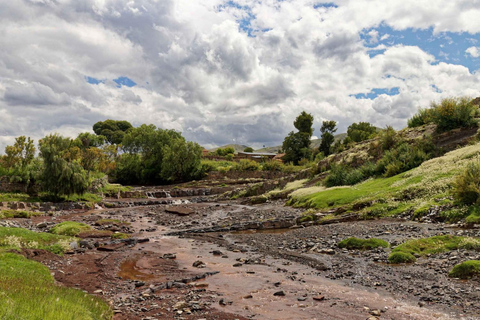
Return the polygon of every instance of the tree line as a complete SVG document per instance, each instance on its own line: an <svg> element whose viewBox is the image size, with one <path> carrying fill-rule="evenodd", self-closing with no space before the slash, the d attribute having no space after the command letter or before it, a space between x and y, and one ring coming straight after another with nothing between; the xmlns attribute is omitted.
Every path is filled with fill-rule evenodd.
<svg viewBox="0 0 480 320"><path fill-rule="evenodd" d="M98 122L93 125L94 134L87 132L81 133L74 139L55 134L48 135L38 141L38 156L35 156L37 150L32 139L24 136L16 137L14 145L5 147L5 154L0 159L0 175L10 177L12 181L26 183L29 190L39 189L56 196L85 193L94 180L106 175L113 181L128 184L167 184L201 178L203 174L201 163L202 147L193 142L186 141L180 132L158 128L153 125L144 124L135 128L127 121L106 120Z"/></svg>

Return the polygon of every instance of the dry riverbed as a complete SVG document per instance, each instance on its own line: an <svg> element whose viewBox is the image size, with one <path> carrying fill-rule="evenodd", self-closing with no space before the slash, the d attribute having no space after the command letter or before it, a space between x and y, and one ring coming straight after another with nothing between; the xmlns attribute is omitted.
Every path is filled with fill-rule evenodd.
<svg viewBox="0 0 480 320"><path fill-rule="evenodd" d="M447 275L452 266L461 261L480 258L477 252L462 250L420 258L413 264L396 266L385 263L389 249L378 249L370 251L350 251L337 248L337 242L352 236L361 238L374 237L383 239L395 245L407 239L444 234L480 236L477 229L465 230L449 228L440 224L421 224L396 220L385 220L354 222L294 229L289 228L302 211L285 206L281 201L252 206L233 201L192 203L185 199L175 204L131 207L85 211L60 212L54 216L42 216L31 219L13 219L8 222L42 232L60 221L75 221L87 223L96 229L128 233L133 237L124 241L87 236L73 252L61 257L39 250L23 250L24 255L41 262L49 267L57 282L101 296L112 304L116 319L383 319L477 319L480 312L480 281L476 279L465 281L450 279ZM99 219L116 219L129 224L95 224ZM249 226L281 228L274 230L239 231Z"/></svg>

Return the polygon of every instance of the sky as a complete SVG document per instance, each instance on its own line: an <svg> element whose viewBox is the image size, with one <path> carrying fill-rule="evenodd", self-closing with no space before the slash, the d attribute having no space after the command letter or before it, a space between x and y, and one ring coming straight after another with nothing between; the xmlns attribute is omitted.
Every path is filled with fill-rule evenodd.
<svg viewBox="0 0 480 320"><path fill-rule="evenodd" d="M25 135L37 140L53 132L74 138L79 132L92 131L93 123L107 119L128 120L134 125L153 124L160 128L178 130L188 139L208 148L234 143L255 147L279 145L290 131L294 130L293 121L304 110L314 116L314 135L318 137L322 120L338 121L338 132L344 132L352 122L367 121L379 127L390 125L397 129L405 128L407 120L420 108L429 106L430 102L453 96L480 97L480 0L335 0L326 2L307 0L17 0L0 0L0 152L18 136Z"/></svg>

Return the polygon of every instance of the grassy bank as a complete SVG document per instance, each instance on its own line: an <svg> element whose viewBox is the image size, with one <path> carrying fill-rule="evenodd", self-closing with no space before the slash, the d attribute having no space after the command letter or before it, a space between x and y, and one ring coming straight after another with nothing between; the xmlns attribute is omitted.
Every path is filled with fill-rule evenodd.
<svg viewBox="0 0 480 320"><path fill-rule="evenodd" d="M15 320L19 319L30 320L38 319L61 320L90 320L111 319L112 315L109 306L103 300L85 293L81 290L61 287L54 284L54 280L50 274L49 269L37 262L29 260L19 255L11 253L0 253L0 318L6 320Z"/></svg>
<svg viewBox="0 0 480 320"><path fill-rule="evenodd" d="M322 210L342 207L347 211L354 211L365 217L389 216L412 210L418 217L426 213L429 207L441 205L452 205L451 194L454 177L459 173L470 163L478 161L480 154L480 143L452 151L440 157L425 162L417 168L411 170L392 177L371 179L353 186L327 188L319 187L301 188L291 194L289 204L298 207L312 208ZM462 219L468 212L463 212L455 211L445 213L447 219Z"/></svg>

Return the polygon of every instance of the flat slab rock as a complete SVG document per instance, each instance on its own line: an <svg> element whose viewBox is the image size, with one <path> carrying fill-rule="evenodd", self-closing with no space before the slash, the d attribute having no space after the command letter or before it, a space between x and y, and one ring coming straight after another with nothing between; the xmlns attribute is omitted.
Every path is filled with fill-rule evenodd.
<svg viewBox="0 0 480 320"><path fill-rule="evenodd" d="M196 212L192 209L184 206L170 206L166 208L166 212L175 214L183 216L186 216L194 213Z"/></svg>

